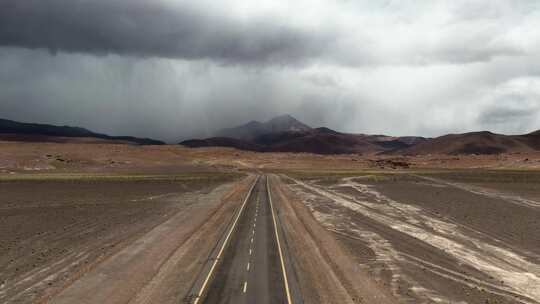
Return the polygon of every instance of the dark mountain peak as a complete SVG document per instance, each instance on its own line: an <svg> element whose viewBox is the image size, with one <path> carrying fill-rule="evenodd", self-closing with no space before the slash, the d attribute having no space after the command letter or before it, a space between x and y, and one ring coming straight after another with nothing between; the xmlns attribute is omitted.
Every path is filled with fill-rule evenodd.
<svg viewBox="0 0 540 304"><path fill-rule="evenodd" d="M367 153L376 153L392 149L405 148L413 145L426 139L418 137L392 137L383 135L377 136L358 134L342 133L326 127L312 128L286 113L262 123L255 121L236 127L222 130L217 133L217 137L201 140L183 142L182 144L192 147L220 146L233 147L246 150L284 152L304 152L322 154Z"/></svg>
<svg viewBox="0 0 540 304"><path fill-rule="evenodd" d="M216 137L227 137L244 140L252 140L262 135L273 133L292 131L306 131L311 130L311 128L290 115L282 115L273 118L268 121L263 123L253 120L243 125L231 128L222 129L216 133Z"/></svg>
<svg viewBox="0 0 540 304"><path fill-rule="evenodd" d="M265 124L269 127L272 132L295 131L306 131L311 129L311 128L290 115L289 114L278 116L271 119L267 122Z"/></svg>

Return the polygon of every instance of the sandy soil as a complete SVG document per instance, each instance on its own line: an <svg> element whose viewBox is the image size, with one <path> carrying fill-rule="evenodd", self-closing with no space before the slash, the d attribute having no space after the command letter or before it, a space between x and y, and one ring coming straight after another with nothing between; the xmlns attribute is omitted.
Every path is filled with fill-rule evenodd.
<svg viewBox="0 0 540 304"><path fill-rule="evenodd" d="M317 221L302 202L295 197L279 177L273 176L271 183L279 215L286 235L286 243L290 251L293 262L305 303L397 303L396 299L382 286L383 282L377 280L358 267L353 255L337 242L333 234L327 231L317 223Z"/></svg>
<svg viewBox="0 0 540 304"><path fill-rule="evenodd" d="M367 169L386 170L403 170L409 168L482 168L539 170L540 166L540 152L530 153L518 153L499 155L477 155L459 156L437 155L417 156L361 155L319 155L303 153L261 153L237 150L230 148L198 148L194 149L176 145L152 146L139 146L115 143L88 142L88 139L72 139L66 143L47 143L0 141L0 174L18 174L30 172L84 172L162 172L169 173L182 171L211 170L258 170L281 171L300 170L309 173L322 170L331 171L347 171Z"/></svg>
<svg viewBox="0 0 540 304"><path fill-rule="evenodd" d="M258 153L219 148L191 149L179 146L138 146L102 142L22 143L0 141L0 303L79 303L113 303L178 303L189 298L190 288L246 191L250 181L231 172L271 172L273 195L305 303L540 303L540 172L540 153L495 155L399 157L394 156L354 155L329 156L283 153Z"/></svg>
<svg viewBox="0 0 540 304"><path fill-rule="evenodd" d="M82 172L80 173L103 172L108 173L117 172L176 173L185 171L212 170L211 166L205 165L190 155L191 150L177 145L163 146L141 146L116 143L81 143L77 140L66 143L45 143L0 141L0 174L37 173Z"/></svg>
<svg viewBox="0 0 540 304"><path fill-rule="evenodd" d="M540 284L540 241L539 237L540 209L529 199L524 200L530 204L521 204L523 199L515 194L503 194L505 189L498 187L497 192L479 191L477 185L457 184L443 180L407 175L374 176L306 180L286 179L290 187L309 209L317 221L328 231L334 232L341 244L348 247L357 258L358 265L380 279L386 281L390 290L401 302L486 303L540 303L538 288Z"/></svg>
<svg viewBox="0 0 540 304"><path fill-rule="evenodd" d="M40 178L34 179L0 181L0 303L27 303L42 302L56 296L82 276L89 278L88 274L104 267L110 272L120 269L131 273L108 286L113 289L116 284L124 284L123 293L133 289L135 284L130 285L128 278L138 271L137 267L118 268L105 266L120 255L126 260L126 249L131 257L140 251L147 255L145 248L153 243L154 253L157 249L159 254L142 260L147 263L139 268L145 279L152 279L150 272L160 270L159 265L173 256L172 252L196 234L194 229L207 222L211 224L210 215L215 218L208 237L219 232L221 221L215 222L218 213L220 221L232 211L220 207L234 208L233 204L224 204L238 199L236 192L242 192L242 184L230 184L231 178L188 180L171 179L149 180L132 180L68 179L55 180ZM177 283L174 290L177 297L185 297L189 286L180 289ZM158 246L154 243L167 241L164 234L176 238L165 246ZM181 269L186 272L196 271L195 264ZM193 255L193 248L184 247L185 253ZM102 295L97 289L90 292L94 295ZM77 302L82 304L81 299L91 298L80 296ZM199 249L207 243L199 243ZM198 260L190 258L190 263ZM146 288L145 292L149 293L151 289Z"/></svg>

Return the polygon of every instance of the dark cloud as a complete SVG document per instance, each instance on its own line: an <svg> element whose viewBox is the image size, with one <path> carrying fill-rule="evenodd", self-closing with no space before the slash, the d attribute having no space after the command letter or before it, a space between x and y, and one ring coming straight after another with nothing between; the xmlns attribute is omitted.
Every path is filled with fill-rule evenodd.
<svg viewBox="0 0 540 304"><path fill-rule="evenodd" d="M23 121L75 125L110 134L125 134L151 137L173 142L192 137L211 136L216 129L233 126L251 120L266 120L275 115L294 112L296 106L309 89L302 87L303 78L298 78L282 69L245 69L234 66L221 66L198 61L182 61L163 59L141 59L112 55L97 57L88 55L60 53L56 56L51 56L45 51L0 48L0 117Z"/></svg>
<svg viewBox="0 0 540 304"><path fill-rule="evenodd" d="M129 0L5 0L0 3L0 46L48 49L53 55L59 51L104 54L112 53L126 55L194 59L210 59L227 63L248 63L291 64L303 62L321 54L334 37L324 31L311 32L290 26L279 21L262 18L245 22L198 8L193 5L174 5L159 1Z"/></svg>
<svg viewBox="0 0 540 304"><path fill-rule="evenodd" d="M154 137L172 142L185 138L210 136L217 129L288 113L311 125L351 132L435 136L445 133L487 129L504 133L517 133L540 128L540 43L536 29L540 27L540 7L532 1L511 0L447 1L338 1L310 0L286 1L202 0L195 1L151 0L0 0L0 117L24 121L77 125L106 133Z"/></svg>
<svg viewBox="0 0 540 304"><path fill-rule="evenodd" d="M355 25L339 26L339 22L324 22L325 19L310 21L315 25L307 26L294 25L294 13L290 19L271 15L259 15L239 18L217 4L213 5L203 2L174 2L135 0L2 0L0 4L0 46L46 49L51 53L64 52L88 53L97 55L116 54L133 56L174 58L194 60L205 59L228 64L271 65L294 65L318 62L350 66L411 65L427 65L441 63L458 63L463 64L489 61L496 57L522 55L523 49L501 38L506 32L492 26L485 30L475 30L486 26L467 21L457 26L449 25L434 29L442 38L433 39L433 34L423 34L432 24L418 24L419 36L399 37L400 33L392 33L392 26L398 27L400 23L392 24L391 18L386 26L371 27L368 19ZM363 20L360 10L358 20Z"/></svg>

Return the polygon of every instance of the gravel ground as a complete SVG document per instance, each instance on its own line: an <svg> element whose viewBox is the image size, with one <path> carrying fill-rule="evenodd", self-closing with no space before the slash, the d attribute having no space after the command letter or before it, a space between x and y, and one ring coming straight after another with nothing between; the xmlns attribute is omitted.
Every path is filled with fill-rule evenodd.
<svg viewBox="0 0 540 304"><path fill-rule="evenodd" d="M328 179L285 179L296 197L301 200L321 226L334 234L339 243L355 257L358 266L372 275L374 280L382 280L389 291L402 302L409 303L435 302L450 303L540 303L540 231L540 209L533 198L538 197L540 187L534 191L525 181L513 180L512 184L499 181L484 182L478 181L459 182L443 176L416 176L404 174L366 177L340 177ZM520 192L524 187L528 191Z"/></svg>
<svg viewBox="0 0 540 304"><path fill-rule="evenodd" d="M212 197L218 206L222 192L212 193L216 187L229 180L177 180L97 180L93 179L53 180L40 178L33 180L13 180L0 182L0 303L28 303L45 301L103 262L160 225L183 213L193 210L195 205L201 205L200 197ZM201 217L208 215L211 209L209 207L199 211ZM180 226L188 231L189 227Z"/></svg>

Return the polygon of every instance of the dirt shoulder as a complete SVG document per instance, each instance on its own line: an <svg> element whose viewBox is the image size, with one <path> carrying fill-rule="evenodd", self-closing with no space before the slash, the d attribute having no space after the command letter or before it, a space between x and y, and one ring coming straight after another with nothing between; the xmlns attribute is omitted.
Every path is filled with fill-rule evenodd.
<svg viewBox="0 0 540 304"><path fill-rule="evenodd" d="M299 283L302 295L305 303L398 303L386 287L359 267L347 250L339 243L333 234L322 227L306 207L288 188L278 176L271 176L271 189L285 233L287 246L292 256L292 260Z"/></svg>
<svg viewBox="0 0 540 304"><path fill-rule="evenodd" d="M176 214L164 223L159 225L97 266L52 299L49 303L177 303L186 298L190 287L225 225L229 221L240 202L251 179L247 179L237 183L219 186L206 195L200 195L195 198L196 202L183 211Z"/></svg>

